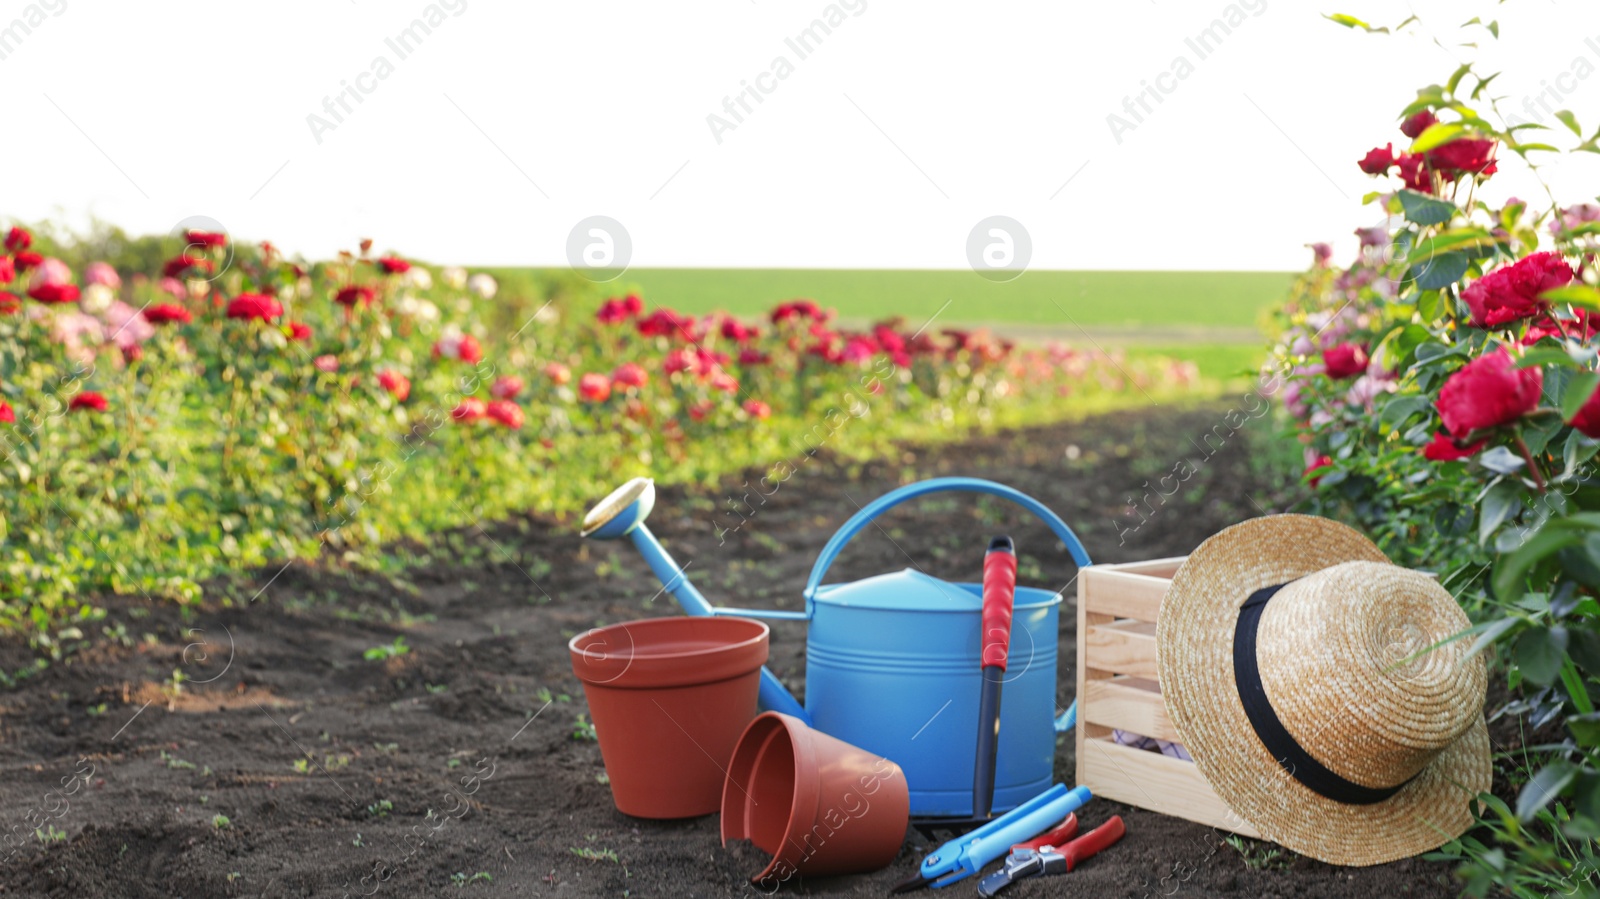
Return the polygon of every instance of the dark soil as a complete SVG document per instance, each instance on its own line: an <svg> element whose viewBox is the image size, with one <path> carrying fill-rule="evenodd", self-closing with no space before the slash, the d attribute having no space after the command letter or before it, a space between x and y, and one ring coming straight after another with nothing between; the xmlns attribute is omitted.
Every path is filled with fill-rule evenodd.
<svg viewBox="0 0 1600 899"><path fill-rule="evenodd" d="M34 896L203 897L539 895L742 896L764 860L752 847L720 847L715 816L676 822L629 819L612 806L597 743L573 736L586 705L569 663L565 640L597 623L676 613L630 545L580 542L572 524L532 515L442 536L425 551L433 561L392 575L353 572L333 563L260 571L243 604L182 611L174 605L112 599L112 620L125 624L125 639L108 639L0 694L0 834L17 835L0 855L0 894ZM1145 524L1115 515L1183 458L1202 459L1199 440L1222 422L1226 406L1180 411L1160 409L977 439L859 466L813 457L720 546L710 519L717 504L745 489L662 490L650 524L713 602L796 607L807 572L824 542L856 507L906 481L937 475L973 474L1008 483L1044 501L1075 526L1098 562L1181 555L1214 531L1292 500L1272 494L1243 434L1235 435ZM1447 867L1417 860L1365 869L1334 868L1253 843L1245 856L1206 827L1098 800L1081 813L1087 827L1122 813L1129 831L1123 842L1063 878L1021 884L1006 895L1310 897L1447 896L1455 894ZM1010 532L1023 550L1023 581L1063 588L1075 575L1065 552L1028 552L1052 544L1045 530L1000 502L935 497L892 514L860 536L835 567L835 578L854 578L917 564L936 576L972 581L989 535ZM786 892L878 897L914 871L931 844L913 832L892 867L874 874L789 883ZM774 626L771 666L799 692L804 680L804 628L782 622ZM1062 614L1060 701L1072 699L1074 615ZM15 671L31 658L22 645L0 645L0 666ZM411 651L383 661L363 654L403 636ZM1058 748L1057 778L1072 782L1073 746L1069 738ZM171 690L175 669L189 680Z"/></svg>

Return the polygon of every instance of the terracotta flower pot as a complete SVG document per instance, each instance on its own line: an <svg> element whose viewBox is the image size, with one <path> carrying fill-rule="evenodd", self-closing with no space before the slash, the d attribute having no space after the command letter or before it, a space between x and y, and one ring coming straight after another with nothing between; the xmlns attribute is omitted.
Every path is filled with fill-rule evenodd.
<svg viewBox="0 0 1600 899"><path fill-rule="evenodd" d="M909 793L904 774L895 763L809 728L796 718L770 711L757 717L745 730L732 757L722 795L721 837L725 846L729 840L747 839L774 857L750 882L771 891L793 876L857 873L881 869L892 862L903 844L909 820Z"/></svg>
<svg viewBox="0 0 1600 899"><path fill-rule="evenodd" d="M759 672L768 655L769 627L756 620L714 617L670 617L627 622L591 630L569 642L573 671L582 680L617 809L626 814L646 818L683 818L717 812L726 766L742 731L756 714Z"/></svg>

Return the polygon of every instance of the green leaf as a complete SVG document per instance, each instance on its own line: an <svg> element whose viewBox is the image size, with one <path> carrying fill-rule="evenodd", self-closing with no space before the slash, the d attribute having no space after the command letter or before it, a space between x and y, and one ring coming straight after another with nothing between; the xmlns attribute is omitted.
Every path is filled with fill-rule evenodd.
<svg viewBox="0 0 1600 899"><path fill-rule="evenodd" d="M1471 72L1471 63L1464 63L1454 72L1447 82L1446 89L1453 95L1456 91L1461 79L1467 74Z"/></svg>
<svg viewBox="0 0 1600 899"><path fill-rule="evenodd" d="M1335 14L1325 14L1324 17L1336 23L1352 29L1359 28L1369 33L1388 33L1389 29L1385 27L1375 28L1362 20L1350 15L1334 13Z"/></svg>
<svg viewBox="0 0 1600 899"><path fill-rule="evenodd" d="M1530 779L1519 794L1517 804L1517 816L1524 821L1529 820L1558 796L1575 778L1577 770L1571 763L1564 760L1558 760L1542 769Z"/></svg>
<svg viewBox="0 0 1600 899"><path fill-rule="evenodd" d="M1559 674L1566 655L1568 633L1565 627L1535 627L1522 632L1514 646L1513 656L1517 665L1527 679L1542 686L1547 686L1554 682Z"/></svg>
<svg viewBox="0 0 1600 899"><path fill-rule="evenodd" d="M1466 254L1459 252L1449 252L1435 256L1422 264L1408 269L1405 277L1421 290L1441 290L1460 281L1470 267L1470 259Z"/></svg>
<svg viewBox="0 0 1600 899"><path fill-rule="evenodd" d="M1586 628L1577 628L1571 634L1568 651L1573 660L1585 671L1595 675L1600 675L1600 634Z"/></svg>
<svg viewBox="0 0 1600 899"><path fill-rule="evenodd" d="M1562 398L1561 406L1563 420L1571 420L1594 393L1597 386L1600 386L1600 374L1590 371L1584 371L1574 375L1567 385L1566 391Z"/></svg>
<svg viewBox="0 0 1600 899"><path fill-rule="evenodd" d="M1393 398L1384 406L1380 415L1380 423L1391 429L1396 429L1412 416L1431 407L1431 398L1423 396L1406 396Z"/></svg>
<svg viewBox="0 0 1600 899"><path fill-rule="evenodd" d="M1480 501L1479 512L1479 543L1484 544L1521 506L1521 486L1514 480L1502 480L1488 489Z"/></svg>
<svg viewBox="0 0 1600 899"><path fill-rule="evenodd" d="M1515 363L1514 368L1521 369L1554 365L1576 368L1579 364L1574 361L1565 349L1557 347L1538 347L1524 353L1522 357Z"/></svg>
<svg viewBox="0 0 1600 899"><path fill-rule="evenodd" d="M1470 130L1458 123L1447 123L1437 122L1429 127L1417 137L1410 148L1411 153L1422 153L1451 142L1466 133Z"/></svg>
<svg viewBox="0 0 1600 899"><path fill-rule="evenodd" d="M1583 284L1570 284L1565 286L1546 291L1539 295L1539 299L1554 303L1569 303L1596 308L1600 308L1600 290Z"/></svg>
<svg viewBox="0 0 1600 899"><path fill-rule="evenodd" d="M1576 135L1582 139L1583 134L1582 130L1574 113L1568 110L1558 110L1553 114Z"/></svg>
<svg viewBox="0 0 1600 899"><path fill-rule="evenodd" d="M1420 192L1409 190L1401 190L1398 195L1407 220L1420 225L1432 225L1446 222L1456 214L1457 208L1454 204Z"/></svg>
<svg viewBox="0 0 1600 899"><path fill-rule="evenodd" d="M1481 228L1472 227L1449 230L1425 239L1407 255L1406 261L1407 265L1413 265L1420 261L1450 249L1498 243L1498 239L1491 233Z"/></svg>

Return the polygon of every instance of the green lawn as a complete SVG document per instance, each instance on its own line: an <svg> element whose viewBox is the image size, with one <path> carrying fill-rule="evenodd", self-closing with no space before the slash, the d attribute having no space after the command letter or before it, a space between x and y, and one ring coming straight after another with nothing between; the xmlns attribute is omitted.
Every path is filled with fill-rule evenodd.
<svg viewBox="0 0 1600 899"><path fill-rule="evenodd" d="M995 283L964 270L701 269L631 269L607 288L616 293L638 291L650 304L662 304L692 313L720 310L749 315L762 314L778 301L807 296L851 319L875 319L898 314L915 321L926 320L944 307L938 321L952 323L1008 323L1052 327L1129 327L1140 326L1253 329L1260 311L1283 297L1293 276L1285 272L1029 271L1009 282ZM502 272L515 279L515 269Z"/></svg>

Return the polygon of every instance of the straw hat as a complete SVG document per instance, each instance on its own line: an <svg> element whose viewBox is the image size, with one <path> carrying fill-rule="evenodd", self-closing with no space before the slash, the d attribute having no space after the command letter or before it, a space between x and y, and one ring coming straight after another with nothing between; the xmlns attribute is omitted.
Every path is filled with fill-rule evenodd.
<svg viewBox="0 0 1600 899"><path fill-rule="evenodd" d="M1347 526L1308 515L1276 515L1236 524L1203 542L1176 573L1160 610L1158 632L1159 674L1168 713L1193 759L1221 799L1265 837L1302 854L1338 865L1369 865L1417 855L1461 834L1472 823L1468 798L1491 787L1489 743L1483 715L1487 675L1482 656L1469 656L1466 639L1425 651L1471 626L1451 594L1429 576L1392 565L1375 545Z"/></svg>

